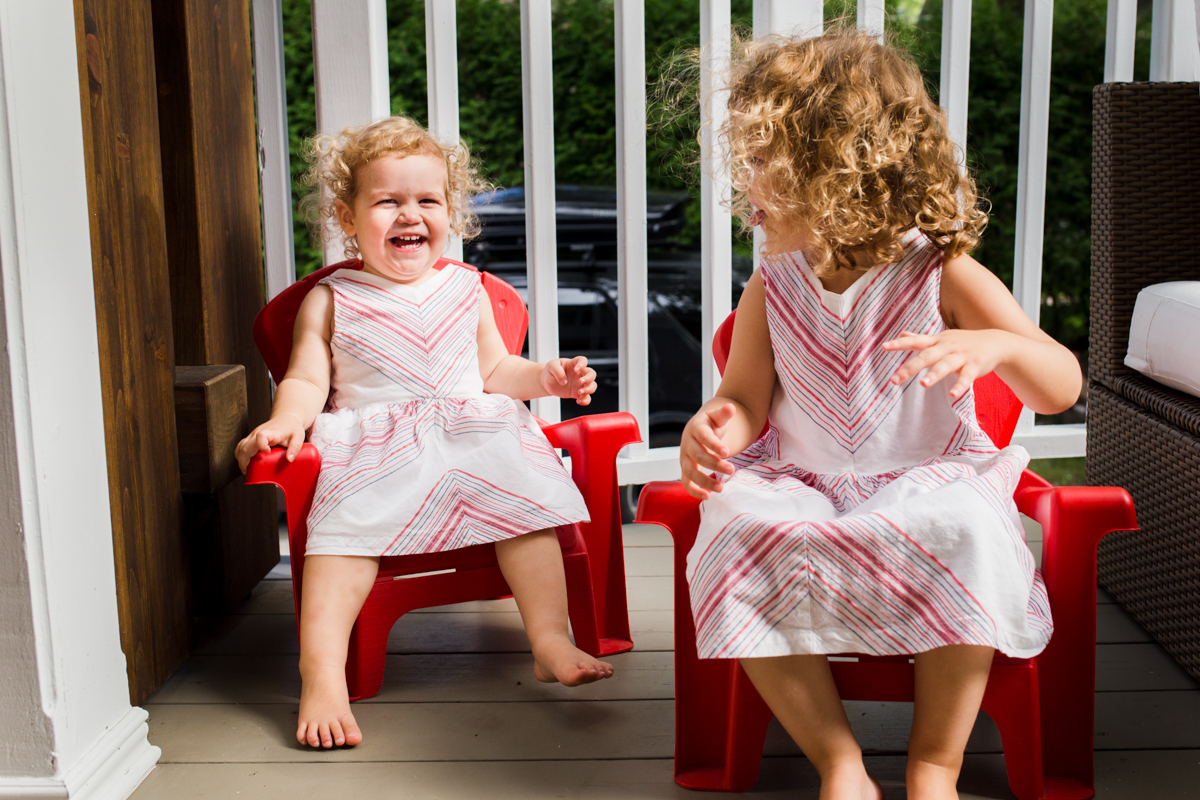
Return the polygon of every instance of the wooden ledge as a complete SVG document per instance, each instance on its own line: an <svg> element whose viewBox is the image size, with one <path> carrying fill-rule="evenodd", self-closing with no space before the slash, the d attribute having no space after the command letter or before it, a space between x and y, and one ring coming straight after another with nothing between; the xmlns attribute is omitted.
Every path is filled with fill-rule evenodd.
<svg viewBox="0 0 1200 800"><path fill-rule="evenodd" d="M249 433L245 368L241 365L213 365L209 366L179 366L175 367L174 400L178 441L181 488L184 493L212 494L235 480L240 474L234 453L237 443Z"/></svg>

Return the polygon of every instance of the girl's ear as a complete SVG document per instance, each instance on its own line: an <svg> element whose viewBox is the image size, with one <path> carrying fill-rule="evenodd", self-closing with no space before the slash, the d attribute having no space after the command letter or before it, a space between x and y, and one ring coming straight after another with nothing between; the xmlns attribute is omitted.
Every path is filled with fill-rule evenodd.
<svg viewBox="0 0 1200 800"><path fill-rule="evenodd" d="M339 199L335 205L335 216L344 234L348 237L353 236L355 232L354 219L353 212L349 205Z"/></svg>

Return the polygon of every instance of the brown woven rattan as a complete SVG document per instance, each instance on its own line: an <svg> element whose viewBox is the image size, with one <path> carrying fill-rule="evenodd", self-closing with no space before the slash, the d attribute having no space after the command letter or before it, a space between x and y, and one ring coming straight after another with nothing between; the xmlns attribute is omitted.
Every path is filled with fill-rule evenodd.
<svg viewBox="0 0 1200 800"><path fill-rule="evenodd" d="M1151 381L1123 365L1136 293L1147 286L1173 280L1200 280L1200 86L1196 83L1136 83L1099 85L1094 94L1091 302L1087 455L1087 480L1092 485L1123 485L1135 500L1141 532L1112 533L1100 545L1100 582L1195 678L1200 679L1200 400ZM1200 331L1180 331L1180 335L1195 339Z"/></svg>

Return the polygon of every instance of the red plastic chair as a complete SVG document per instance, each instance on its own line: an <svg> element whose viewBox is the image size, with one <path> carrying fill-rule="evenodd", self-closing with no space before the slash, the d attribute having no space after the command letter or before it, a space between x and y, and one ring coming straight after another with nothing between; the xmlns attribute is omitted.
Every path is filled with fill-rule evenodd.
<svg viewBox="0 0 1200 800"><path fill-rule="evenodd" d="M570 620L577 647L597 657L628 651L633 647L629 626L615 459L621 447L640 440L635 418L626 412L585 416L542 428L554 447L566 449L571 457L572 477L583 495L591 522L556 528L564 559ZM443 552L381 558L378 576L352 630L346 669L351 701L376 695L382 686L387 638L396 621L408 610L503 596L511 593L498 567L493 543ZM299 625L308 516L321 464L316 448L306 442L294 462L287 462L282 447L254 457L247 469L247 484L277 484L285 493L296 616ZM295 317L305 296L323 277L341 268L361 269L361 261L350 260L319 270L284 290L259 313L254 326L255 341L275 381L282 381L291 353ZM490 273L479 273L490 298L501 336L511 354L520 354L529 319L523 302L513 287ZM451 263L475 270L463 263L441 258L435 269Z"/></svg>
<svg viewBox="0 0 1200 800"><path fill-rule="evenodd" d="M1122 488L1056 487L1026 470L1014 495L1018 509L1038 522L1043 528L1043 571L1056 630L1046 649L1034 659L1015 659L996 654L982 706L1000 730L1011 790L1021 800L1056 798L1083 800L1094 796L1093 758L1096 606L1096 551L1099 541L1111 531L1137 529L1132 499ZM696 541L700 502L688 495L678 482L647 483L638 500L637 521L664 525L674 536L676 737L675 782L684 788L736 792L749 790L757 780L767 728L772 714L736 660L699 659L685 570L687 554ZM859 656L858 661L830 663L842 699L874 701L913 701L913 666L906 657ZM991 375L974 382L977 410L981 425L999 447L1010 442L1022 406L1002 380ZM734 317L731 313L714 337L714 356L723 371L729 350Z"/></svg>

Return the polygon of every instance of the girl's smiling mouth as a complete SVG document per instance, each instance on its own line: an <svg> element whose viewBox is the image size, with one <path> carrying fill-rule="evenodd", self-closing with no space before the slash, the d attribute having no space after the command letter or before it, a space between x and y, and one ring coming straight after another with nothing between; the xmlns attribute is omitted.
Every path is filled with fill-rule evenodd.
<svg viewBox="0 0 1200 800"><path fill-rule="evenodd" d="M405 252L411 252L419 250L426 240L426 237L418 235L404 235L398 236L390 237L388 241L395 249Z"/></svg>

